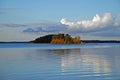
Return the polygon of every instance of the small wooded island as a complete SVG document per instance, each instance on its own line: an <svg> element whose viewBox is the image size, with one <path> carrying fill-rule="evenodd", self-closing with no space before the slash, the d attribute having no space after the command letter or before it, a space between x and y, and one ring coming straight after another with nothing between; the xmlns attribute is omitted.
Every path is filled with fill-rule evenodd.
<svg viewBox="0 0 120 80"><path fill-rule="evenodd" d="M44 43L57 44L82 44L85 43L80 40L80 36L77 36L73 38L73 37L70 36L72 35L60 33L59 34L55 34L47 35L40 37L34 40L29 42L30 43Z"/></svg>

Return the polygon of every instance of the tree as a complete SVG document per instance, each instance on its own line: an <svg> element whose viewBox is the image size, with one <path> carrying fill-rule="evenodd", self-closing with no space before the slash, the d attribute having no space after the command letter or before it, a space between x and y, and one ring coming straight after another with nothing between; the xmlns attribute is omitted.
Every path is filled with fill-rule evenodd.
<svg viewBox="0 0 120 80"><path fill-rule="evenodd" d="M73 38L73 43L80 43L80 36L75 36L75 38Z"/></svg>
<svg viewBox="0 0 120 80"><path fill-rule="evenodd" d="M29 42L34 43L46 43L59 44L74 44L72 43L76 44L79 44L84 42L80 41L80 36L77 36L73 38L68 34L58 33L60 34L55 34L47 35L40 37L32 41Z"/></svg>
<svg viewBox="0 0 120 80"><path fill-rule="evenodd" d="M64 34L60 33L58 34L59 38L63 38L62 39L64 38Z"/></svg>
<svg viewBox="0 0 120 80"><path fill-rule="evenodd" d="M72 39L70 35L68 34L66 34L65 37L65 43L68 44L72 42Z"/></svg>

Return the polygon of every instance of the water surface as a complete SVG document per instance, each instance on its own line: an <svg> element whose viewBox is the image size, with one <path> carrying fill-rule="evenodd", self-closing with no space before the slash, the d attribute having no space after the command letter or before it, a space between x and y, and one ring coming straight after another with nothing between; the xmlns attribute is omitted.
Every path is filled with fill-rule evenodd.
<svg viewBox="0 0 120 80"><path fill-rule="evenodd" d="M38 45L35 48L35 45L34 44L31 48L23 47L27 45L19 44L22 47L16 46L18 48L15 48L15 45L10 44L8 45L12 45L13 48L8 47L0 48L0 80L120 80L120 48L117 43L117 47L115 44L96 44L83 45L87 47L85 48L79 47L82 45L74 45L70 46L70 45L63 46L62 44L62 47L67 47L67 49L59 49L60 45L54 45L48 46L48 44L46 44L48 48L40 49L44 46ZM49 47L53 46L57 47L56 49L52 48ZM69 50L68 46L71 48ZM1 47L3 44L0 45Z"/></svg>

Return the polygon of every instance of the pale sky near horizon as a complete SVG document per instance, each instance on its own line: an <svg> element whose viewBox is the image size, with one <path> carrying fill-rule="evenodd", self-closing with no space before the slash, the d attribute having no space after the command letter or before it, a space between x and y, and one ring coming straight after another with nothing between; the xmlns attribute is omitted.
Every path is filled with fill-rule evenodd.
<svg viewBox="0 0 120 80"><path fill-rule="evenodd" d="M120 40L120 0L0 0L0 41L28 41L40 36L47 34L58 33L68 33L74 36L75 35L80 35L82 39L91 39L110 40Z"/></svg>

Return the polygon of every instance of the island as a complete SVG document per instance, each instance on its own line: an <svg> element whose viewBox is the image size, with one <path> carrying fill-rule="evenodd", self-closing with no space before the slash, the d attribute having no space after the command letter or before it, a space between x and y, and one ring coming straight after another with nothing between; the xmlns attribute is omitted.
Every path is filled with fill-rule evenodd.
<svg viewBox="0 0 120 80"><path fill-rule="evenodd" d="M58 34L54 34L46 35L35 39L35 40L28 42L31 43L44 43L57 44L84 44L84 42L80 40L80 36L75 36L74 38L72 37L70 36L72 35L60 33Z"/></svg>

